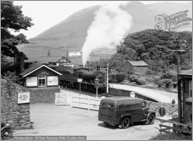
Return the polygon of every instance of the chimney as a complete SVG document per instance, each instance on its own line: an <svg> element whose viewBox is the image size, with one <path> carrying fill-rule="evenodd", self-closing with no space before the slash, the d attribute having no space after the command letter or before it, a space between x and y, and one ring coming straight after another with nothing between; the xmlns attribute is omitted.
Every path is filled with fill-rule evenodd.
<svg viewBox="0 0 193 141"><path fill-rule="evenodd" d="M97 66L97 71L100 71L100 66Z"/></svg>
<svg viewBox="0 0 193 141"><path fill-rule="evenodd" d="M67 51L66 54L66 58L69 59L69 51Z"/></svg>
<svg viewBox="0 0 193 141"><path fill-rule="evenodd" d="M48 52L47 56L51 56L50 50L48 50Z"/></svg>
<svg viewBox="0 0 193 141"><path fill-rule="evenodd" d="M22 51L19 55L20 65L20 72L21 74L24 70L24 55Z"/></svg>

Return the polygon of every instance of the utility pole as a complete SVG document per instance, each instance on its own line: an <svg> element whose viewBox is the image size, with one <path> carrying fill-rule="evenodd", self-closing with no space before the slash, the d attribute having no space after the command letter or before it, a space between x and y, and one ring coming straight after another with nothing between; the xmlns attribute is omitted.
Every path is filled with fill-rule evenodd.
<svg viewBox="0 0 193 141"><path fill-rule="evenodd" d="M180 52L184 52L186 51L180 48L185 47L186 47L186 43L185 45L186 41L187 40L180 40L178 36L176 34L173 38L172 44L175 44L176 50L170 50L176 52L177 64L177 75L181 72L180 61Z"/></svg>
<svg viewBox="0 0 193 141"><path fill-rule="evenodd" d="M108 95L108 89L109 91L108 84L108 80L109 82L108 77L108 70L109 64L107 62L107 81L106 92Z"/></svg>

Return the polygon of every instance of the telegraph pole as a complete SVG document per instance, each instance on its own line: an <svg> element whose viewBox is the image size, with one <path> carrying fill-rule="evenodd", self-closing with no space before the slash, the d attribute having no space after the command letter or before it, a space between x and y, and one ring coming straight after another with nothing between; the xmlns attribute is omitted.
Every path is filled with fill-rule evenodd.
<svg viewBox="0 0 193 141"><path fill-rule="evenodd" d="M109 82L108 77L108 70L109 64L107 62L107 81L106 92L108 95L108 89L109 91L108 84L108 80Z"/></svg>
<svg viewBox="0 0 193 141"><path fill-rule="evenodd" d="M178 36L176 35L172 38L175 39L171 42L174 44L175 44L176 50L170 50L176 52L177 64L177 75L181 72L180 61L180 54L178 53L183 52L184 52L186 51L180 48L185 47L186 47L186 43L185 45L186 41L187 40L180 40Z"/></svg>

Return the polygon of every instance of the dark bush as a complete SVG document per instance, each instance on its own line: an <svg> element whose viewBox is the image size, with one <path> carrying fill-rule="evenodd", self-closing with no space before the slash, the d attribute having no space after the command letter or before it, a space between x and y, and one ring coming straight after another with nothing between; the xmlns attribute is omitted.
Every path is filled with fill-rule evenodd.
<svg viewBox="0 0 193 141"><path fill-rule="evenodd" d="M118 83L122 82L125 78L125 74L123 73L118 73L116 76L117 81Z"/></svg>
<svg viewBox="0 0 193 141"><path fill-rule="evenodd" d="M137 82L137 81L139 77L136 75L131 75L129 78L130 81L133 82Z"/></svg>
<svg viewBox="0 0 193 141"><path fill-rule="evenodd" d="M153 75L154 74L152 70L148 69L146 72L146 75Z"/></svg>
<svg viewBox="0 0 193 141"><path fill-rule="evenodd" d="M155 81L156 80L152 77L146 77L145 79L146 81L154 83Z"/></svg>
<svg viewBox="0 0 193 141"><path fill-rule="evenodd" d="M154 83L158 85L160 80L162 79L158 76L153 76L154 82Z"/></svg>
<svg viewBox="0 0 193 141"><path fill-rule="evenodd" d="M172 79L172 81L176 82L177 80L177 73L175 72L170 72L172 71L164 73L161 77L161 79Z"/></svg>
<svg viewBox="0 0 193 141"><path fill-rule="evenodd" d="M134 74L133 70L129 70L127 73L129 76L133 74Z"/></svg>
<svg viewBox="0 0 193 141"><path fill-rule="evenodd" d="M173 85L173 81L170 79L163 79L159 81L158 86L158 87L165 88L171 88Z"/></svg>
<svg viewBox="0 0 193 141"><path fill-rule="evenodd" d="M140 78L137 80L137 84L140 85L145 85L146 83L145 78Z"/></svg>

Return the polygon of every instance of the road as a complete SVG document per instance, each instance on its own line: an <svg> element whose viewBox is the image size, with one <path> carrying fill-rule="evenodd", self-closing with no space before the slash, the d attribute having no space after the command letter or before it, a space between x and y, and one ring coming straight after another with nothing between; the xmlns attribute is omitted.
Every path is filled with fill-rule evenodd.
<svg viewBox="0 0 193 141"><path fill-rule="evenodd" d="M91 111L83 109L73 108L69 106L56 106L53 104L31 104L30 107L31 121L35 122L34 123L34 129L28 130L16 130L13 135L16 136L76 136L87 136L87 140L147 140L156 135L159 134L159 121L155 121L154 125L145 125L142 123L135 124L127 129L121 129L109 126L105 126L102 122L98 121L98 111Z"/></svg>
<svg viewBox="0 0 193 141"><path fill-rule="evenodd" d="M111 82L110 87L118 89L126 90L131 91L133 91L144 96L146 96L160 102L169 103L171 103L174 98L176 103L177 105L178 100L177 95L176 93L168 92L166 92L158 90L151 89L147 88L143 88L139 87L126 85L118 84L112 84Z"/></svg>

